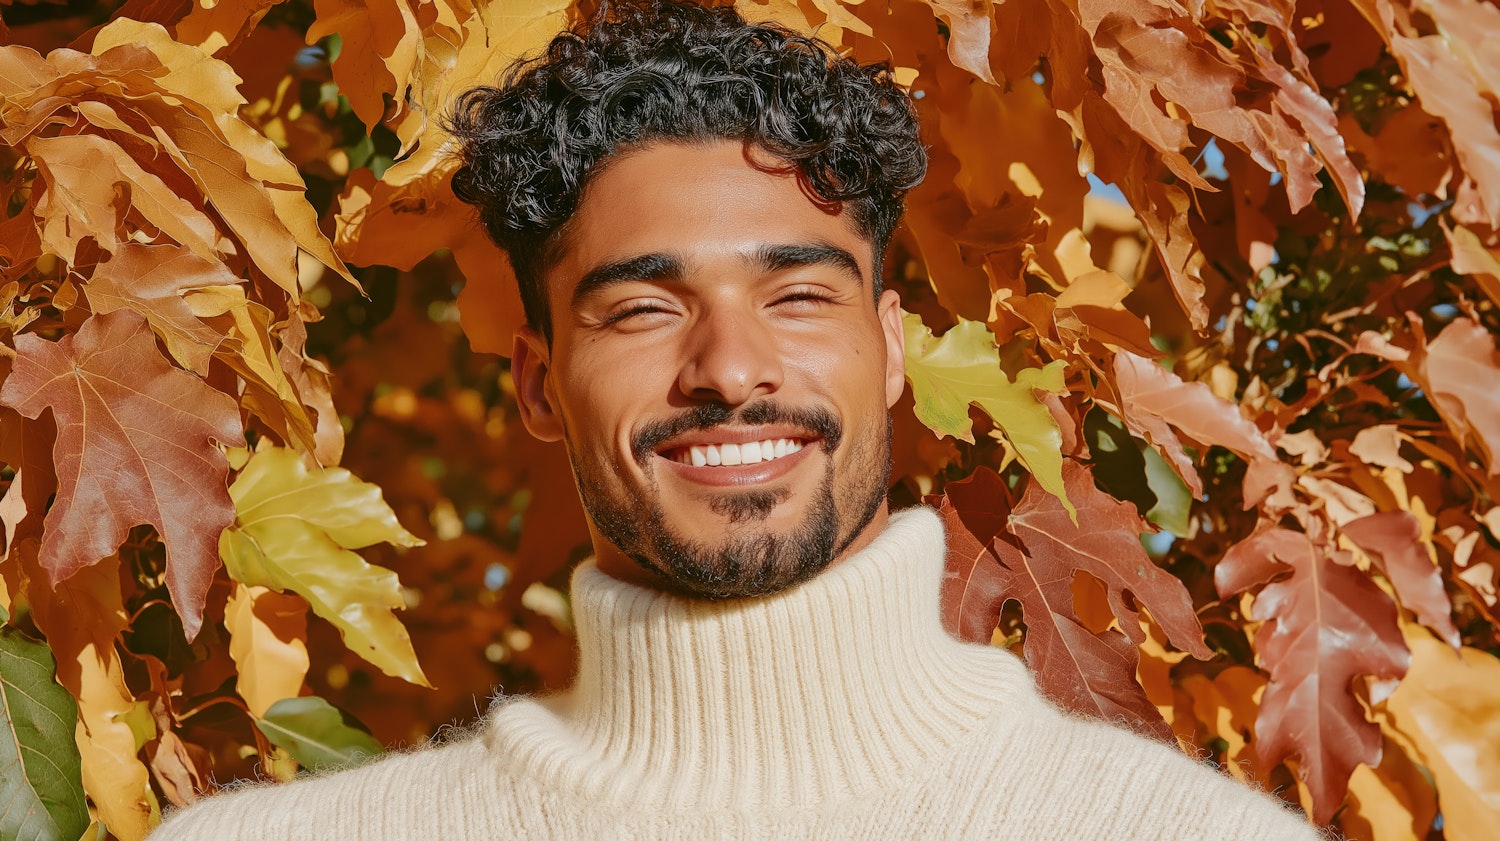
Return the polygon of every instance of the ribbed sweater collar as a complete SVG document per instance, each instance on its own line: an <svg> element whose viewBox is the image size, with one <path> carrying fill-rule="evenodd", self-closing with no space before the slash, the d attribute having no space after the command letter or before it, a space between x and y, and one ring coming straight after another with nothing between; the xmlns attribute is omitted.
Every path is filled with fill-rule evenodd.
<svg viewBox="0 0 1500 841"><path fill-rule="evenodd" d="M803 585L769 597L728 601L693 600L623 583L585 562L573 576L572 591L580 654L578 678L572 691L547 703L552 724L536 721L528 739L535 758L591 796L642 806L710 808L783 807L841 799L932 767L990 714L1013 688L995 675L993 650L961 644L944 633L938 617L944 551L942 523L929 508L898 512L871 545ZM560 724L566 746L543 736Z"/></svg>

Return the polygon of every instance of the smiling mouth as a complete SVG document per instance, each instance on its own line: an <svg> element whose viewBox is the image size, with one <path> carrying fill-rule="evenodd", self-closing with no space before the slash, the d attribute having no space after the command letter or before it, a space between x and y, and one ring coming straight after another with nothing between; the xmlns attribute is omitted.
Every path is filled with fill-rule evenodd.
<svg viewBox="0 0 1500 841"><path fill-rule="evenodd" d="M727 467L762 463L791 455L801 450L807 442L799 438L774 438L740 443L698 444L668 448L660 453L662 457L686 465L697 467Z"/></svg>

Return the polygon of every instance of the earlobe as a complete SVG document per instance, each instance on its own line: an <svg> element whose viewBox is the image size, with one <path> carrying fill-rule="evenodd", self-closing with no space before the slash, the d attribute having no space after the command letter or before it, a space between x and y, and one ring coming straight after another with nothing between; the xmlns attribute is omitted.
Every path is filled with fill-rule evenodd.
<svg viewBox="0 0 1500 841"><path fill-rule="evenodd" d="M877 304L877 312L886 344L886 392L887 408L893 407L900 398L905 388L905 336L899 294L893 290L884 290Z"/></svg>
<svg viewBox="0 0 1500 841"><path fill-rule="evenodd" d="M561 419L553 403L548 382L550 373L550 349L545 339L535 330L527 325L516 332L510 366L522 423L534 437L546 442L555 442L564 438Z"/></svg>

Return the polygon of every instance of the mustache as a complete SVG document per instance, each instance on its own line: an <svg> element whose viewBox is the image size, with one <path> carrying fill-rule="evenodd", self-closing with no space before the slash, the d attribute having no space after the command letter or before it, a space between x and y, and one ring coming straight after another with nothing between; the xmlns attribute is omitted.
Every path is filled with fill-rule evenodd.
<svg viewBox="0 0 1500 841"><path fill-rule="evenodd" d="M685 410L671 417L650 421L642 425L632 437L632 455L643 467L662 442L691 431L706 430L736 422L750 426L773 424L794 426L823 439L823 449L829 453L837 448L842 438L842 424L830 410L821 407L793 408L772 401L764 400L736 409L721 403L705 403Z"/></svg>

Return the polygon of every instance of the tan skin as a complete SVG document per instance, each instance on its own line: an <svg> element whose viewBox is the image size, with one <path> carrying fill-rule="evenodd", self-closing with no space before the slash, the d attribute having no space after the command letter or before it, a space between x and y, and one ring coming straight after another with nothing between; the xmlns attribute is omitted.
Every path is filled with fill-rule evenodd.
<svg viewBox="0 0 1500 841"><path fill-rule="evenodd" d="M710 544L746 529L787 531L804 520L816 489L826 480L830 458L836 478L866 467L851 459L855 441L878 442L882 459L887 412L904 390L904 347L899 298L892 290L872 299L872 247L840 207L817 201L791 168L740 142L722 141L699 144L657 143L618 157L591 180L563 238L564 254L546 276L554 336L551 346L532 328L516 335L512 367L522 419L530 432L543 441L566 441L574 460L595 465L623 500L655 492L669 528L689 539ZM844 442L830 455L804 429L731 424L665 441L649 457L650 477L631 454L632 437L642 426L706 401L742 408L759 400L830 410L843 424ZM689 446L776 438L803 440L801 452L761 464L732 467L683 464ZM660 588L672 588L611 543L589 522L598 568L614 577ZM756 489L777 491L779 501L764 518L737 522L712 507L715 496ZM845 545L835 562L865 547L884 527L889 513L883 500L876 515L858 534L840 534ZM840 253L853 257L852 265L824 257ZM801 255L768 261L766 253Z"/></svg>

